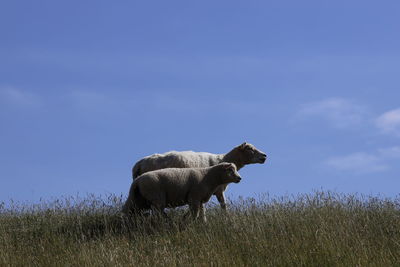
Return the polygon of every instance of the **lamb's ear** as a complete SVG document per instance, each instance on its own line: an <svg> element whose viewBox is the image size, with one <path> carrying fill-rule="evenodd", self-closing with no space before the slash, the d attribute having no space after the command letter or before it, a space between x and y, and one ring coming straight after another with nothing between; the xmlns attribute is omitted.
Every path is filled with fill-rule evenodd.
<svg viewBox="0 0 400 267"><path fill-rule="evenodd" d="M233 163L231 163L231 167L233 171L234 169L234 171L238 169L237 168L235 164Z"/></svg>
<svg viewBox="0 0 400 267"><path fill-rule="evenodd" d="M239 147L241 149L245 149L246 145L247 147L247 142L242 143Z"/></svg>
<svg viewBox="0 0 400 267"><path fill-rule="evenodd" d="M224 164L224 169L228 169L232 167L232 163L228 163Z"/></svg>
<svg viewBox="0 0 400 267"><path fill-rule="evenodd" d="M236 169L236 167L234 163L227 163L224 167L224 169L228 170L229 169Z"/></svg>

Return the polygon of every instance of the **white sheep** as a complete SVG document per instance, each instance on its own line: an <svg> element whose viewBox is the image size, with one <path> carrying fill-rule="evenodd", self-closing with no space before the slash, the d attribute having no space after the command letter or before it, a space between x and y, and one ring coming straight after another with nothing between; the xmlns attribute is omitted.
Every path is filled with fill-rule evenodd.
<svg viewBox="0 0 400 267"><path fill-rule="evenodd" d="M182 151L173 151L162 154L154 154L143 158L136 163L132 169L132 175L133 179L147 172L167 168L196 168L213 166L222 162L227 162L234 163L238 171L247 164L260 163L264 163L267 157L265 153L257 149L251 144L246 142L234 148L229 152L225 154L215 154L204 152ZM221 184L214 193L216 196L220 204L222 209L226 210L226 205L224 193L227 187L227 184Z"/></svg>
<svg viewBox="0 0 400 267"><path fill-rule="evenodd" d="M152 209L166 215L164 209L168 207L176 207L188 204L192 215L194 219L198 218L200 213L203 221L206 221L204 204L208 201L219 185L231 183L239 183L241 179L234 163L222 163L215 166L203 168L170 168L147 172L135 179L131 185L128 198L123 207L122 212L127 215L137 214L147 209Z"/></svg>

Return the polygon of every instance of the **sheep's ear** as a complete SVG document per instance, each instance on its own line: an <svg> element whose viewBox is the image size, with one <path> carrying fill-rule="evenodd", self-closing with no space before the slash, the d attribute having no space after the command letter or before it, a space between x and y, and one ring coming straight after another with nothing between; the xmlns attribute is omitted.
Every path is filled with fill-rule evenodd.
<svg viewBox="0 0 400 267"><path fill-rule="evenodd" d="M231 167L233 170L237 170L237 168L235 164L233 163L231 163Z"/></svg>
<svg viewBox="0 0 400 267"><path fill-rule="evenodd" d="M224 169L228 170L229 169L235 169L236 167L234 163L229 163L225 165L224 168Z"/></svg>
<svg viewBox="0 0 400 267"><path fill-rule="evenodd" d="M232 167L232 163L228 163L224 165L224 169L228 169Z"/></svg>

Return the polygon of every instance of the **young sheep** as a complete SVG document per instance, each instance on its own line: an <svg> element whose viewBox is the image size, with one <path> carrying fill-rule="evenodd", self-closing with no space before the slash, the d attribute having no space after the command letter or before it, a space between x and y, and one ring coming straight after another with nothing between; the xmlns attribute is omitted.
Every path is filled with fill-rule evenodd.
<svg viewBox="0 0 400 267"><path fill-rule="evenodd" d="M264 163L267 157L265 153L257 149L251 144L246 142L234 148L229 152L225 154L215 154L203 152L183 151L173 151L162 154L154 154L143 158L134 165L132 172L133 179L147 172L167 168L196 168L213 166L222 162L228 162L236 164L237 170L239 170L247 164L260 163ZM227 188L227 184L221 184L214 193L216 196L220 204L222 209L226 209L226 206L224 192Z"/></svg>
<svg viewBox="0 0 400 267"><path fill-rule="evenodd" d="M128 198L123 207L122 212L127 215L136 214L150 208L159 212L165 215L164 209L168 207L176 207L188 204L192 215L194 219L198 218L200 213L203 221L206 221L204 203L208 202L218 186L230 183L239 183L241 178L234 164L230 163L222 163L215 166L203 168L169 168L148 172L135 179L131 185Z"/></svg>

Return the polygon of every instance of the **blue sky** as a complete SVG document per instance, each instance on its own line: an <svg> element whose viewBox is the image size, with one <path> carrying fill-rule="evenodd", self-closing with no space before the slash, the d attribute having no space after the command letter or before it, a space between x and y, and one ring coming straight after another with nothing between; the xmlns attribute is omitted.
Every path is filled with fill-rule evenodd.
<svg viewBox="0 0 400 267"><path fill-rule="evenodd" d="M395 196L400 188L400 34L400 3L395 1L257 1L122 1L111 3L107 1L3 1L0 6L0 202L10 200L36 202L40 199L79 194L127 194L130 185L132 165L143 156L174 150L188 150L224 153L246 140L267 153L269 158L266 164L248 166L241 170L244 181L229 187L228 197L253 196L265 192L274 195L305 193L317 189Z"/></svg>

